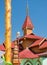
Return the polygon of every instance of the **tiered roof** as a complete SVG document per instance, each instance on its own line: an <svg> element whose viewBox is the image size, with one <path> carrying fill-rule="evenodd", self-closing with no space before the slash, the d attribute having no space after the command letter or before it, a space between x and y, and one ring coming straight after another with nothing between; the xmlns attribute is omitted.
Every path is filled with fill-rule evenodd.
<svg viewBox="0 0 47 65"><path fill-rule="evenodd" d="M34 52L29 50L30 49L25 48L27 49L25 49L20 52L19 53L19 57L22 58L36 58L42 55L43 56L44 54L44 57L46 52L41 53L37 54L34 54ZM40 38L37 40L32 44L31 45L29 48L35 47L35 46L39 45L39 49L40 49L44 50L42 49L47 48L47 41L44 41L47 39L44 40L42 39L45 39L43 38L38 37ZM0 45L0 50L5 51L5 49L4 45ZM14 48L14 45L15 41L13 41L11 47L12 48ZM42 41L43 40L43 41L41 44L40 46L40 42ZM35 37L34 39L36 39ZM32 37L31 38L32 40Z"/></svg>

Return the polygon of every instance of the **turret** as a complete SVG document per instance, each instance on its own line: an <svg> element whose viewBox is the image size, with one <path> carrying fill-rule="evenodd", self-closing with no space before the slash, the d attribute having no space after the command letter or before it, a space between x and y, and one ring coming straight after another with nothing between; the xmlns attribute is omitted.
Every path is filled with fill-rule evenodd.
<svg viewBox="0 0 47 65"><path fill-rule="evenodd" d="M22 28L25 36L26 35L33 33L32 31L34 27L31 20L29 16L26 16L26 18Z"/></svg>
<svg viewBox="0 0 47 65"><path fill-rule="evenodd" d="M30 18L28 12L29 12L28 7L28 0L27 1L26 12L26 18L24 23L22 27L24 34L25 35L31 34L34 27Z"/></svg>

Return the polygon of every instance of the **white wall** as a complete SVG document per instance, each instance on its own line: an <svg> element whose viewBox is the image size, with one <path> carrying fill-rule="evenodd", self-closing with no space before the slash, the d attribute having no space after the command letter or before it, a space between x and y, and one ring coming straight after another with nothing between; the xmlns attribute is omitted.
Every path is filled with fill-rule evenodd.
<svg viewBox="0 0 47 65"><path fill-rule="evenodd" d="M47 65L47 57L45 60L44 58L42 65Z"/></svg>

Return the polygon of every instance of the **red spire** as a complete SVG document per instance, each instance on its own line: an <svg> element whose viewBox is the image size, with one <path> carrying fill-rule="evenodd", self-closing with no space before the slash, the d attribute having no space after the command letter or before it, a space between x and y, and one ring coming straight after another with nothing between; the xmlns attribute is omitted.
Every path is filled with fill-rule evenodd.
<svg viewBox="0 0 47 65"><path fill-rule="evenodd" d="M29 16L26 16L25 22L24 23L22 27L22 29L26 28L33 29L34 27L31 20Z"/></svg>

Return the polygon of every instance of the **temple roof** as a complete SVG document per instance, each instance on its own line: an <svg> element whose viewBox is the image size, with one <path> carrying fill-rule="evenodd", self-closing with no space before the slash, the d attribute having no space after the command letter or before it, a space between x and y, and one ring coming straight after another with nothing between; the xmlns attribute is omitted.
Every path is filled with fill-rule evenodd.
<svg viewBox="0 0 47 65"><path fill-rule="evenodd" d="M33 39L41 39L43 38L34 34L29 34L31 35L27 35L23 36L26 38Z"/></svg>
<svg viewBox="0 0 47 65"><path fill-rule="evenodd" d="M38 48L41 49L47 48L47 41L46 41Z"/></svg>
<svg viewBox="0 0 47 65"><path fill-rule="evenodd" d="M38 55L33 53L33 52L28 49L27 49L23 50L23 51L19 53L19 57L22 58L35 58L40 57Z"/></svg>
<svg viewBox="0 0 47 65"><path fill-rule="evenodd" d="M47 40L45 38L41 38L37 40L35 42L29 46L29 48L36 47L34 46L39 46L39 49L42 49L47 48Z"/></svg>
<svg viewBox="0 0 47 65"><path fill-rule="evenodd" d="M39 54L41 53L37 54L35 54L27 48L25 49L24 49L20 52L19 53L20 58L35 58L40 57L38 56L40 55L38 54L42 55L43 51L41 54ZM33 47L38 45L40 46L37 48L44 50L42 49L47 48L47 41L45 41L42 39L45 39L43 38L39 38L39 39L34 42L34 43L29 46L32 47ZM0 49L1 51L5 51L5 48L3 44L1 46L0 44ZM11 48L14 48L14 44L15 42L14 40L11 44ZM43 41L44 42L40 45L39 45L41 41L43 40Z"/></svg>
<svg viewBox="0 0 47 65"><path fill-rule="evenodd" d="M29 29L33 29L34 27L31 20L29 16L28 17L27 15L24 23L22 27L22 29L29 28Z"/></svg>
<svg viewBox="0 0 47 65"><path fill-rule="evenodd" d="M25 35L19 38L19 40L23 40L25 38L30 39L34 39L38 40L36 39L40 40L44 38L39 36L38 36L32 33L33 34Z"/></svg>
<svg viewBox="0 0 47 65"><path fill-rule="evenodd" d="M34 47L39 45L39 43L44 39L38 39L40 40L36 40L32 45L31 43L30 47Z"/></svg>

